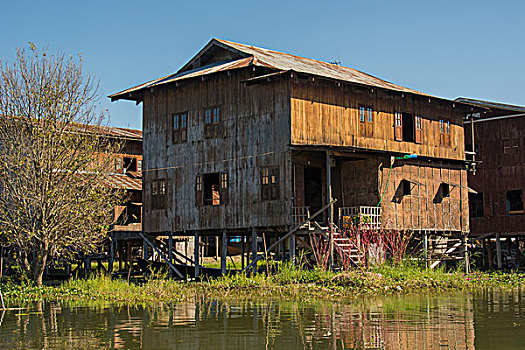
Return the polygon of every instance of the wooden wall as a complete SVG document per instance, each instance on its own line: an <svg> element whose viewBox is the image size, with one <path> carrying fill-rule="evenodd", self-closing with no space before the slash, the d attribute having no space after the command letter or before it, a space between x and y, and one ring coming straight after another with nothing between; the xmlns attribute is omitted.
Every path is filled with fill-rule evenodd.
<svg viewBox="0 0 525 350"><path fill-rule="evenodd" d="M463 111L451 101L443 101L438 99L404 94L375 88L355 86L308 77L295 76L291 85L291 141L293 145L314 145L347 146L378 150L407 153L415 153L423 156L461 160L465 159L463 132ZM394 110L422 116L422 143L395 141L394 136ZM365 137L359 121L358 105L373 107L373 132L371 137ZM440 146L439 119L450 119L451 139L451 146Z"/></svg>
<svg viewBox="0 0 525 350"><path fill-rule="evenodd" d="M382 223L385 228L396 229L425 230L469 232L467 171L459 165L436 162L417 161L396 161L393 166L388 187L381 203L382 211ZM386 157L380 161L383 165L379 170L380 191L381 195L385 190L388 176L390 160ZM415 181L411 185L411 194L403 197L399 202L393 199L402 180ZM450 195L440 199L439 190L441 183L449 183Z"/></svg>
<svg viewBox="0 0 525 350"><path fill-rule="evenodd" d="M289 224L291 217L291 180L291 168L290 155L287 147L290 139L289 110L289 90L287 81L280 81L273 84L259 84L247 86L239 82L255 75L251 69L230 71L182 82L179 86L172 85L147 91L144 101L144 200L145 204L144 225L145 232L198 230L238 229L262 226L281 226ZM214 172L227 172L229 180L227 204L216 206L196 206L195 193L196 175ZM264 166L277 166L280 170L280 200L261 201L260 170ZM203 130L204 108L219 106L221 110L221 117L225 133L224 137L205 139ZM188 142L174 144L171 139L171 114L188 111ZM151 180L162 178L167 179L168 206L166 210L151 210Z"/></svg>
<svg viewBox="0 0 525 350"><path fill-rule="evenodd" d="M471 218L471 231L474 236L498 232L504 235L525 234L525 215L508 215L506 204L506 191L513 190L522 190L525 194L525 117L515 117L496 120L475 122L475 143L479 148L479 155L475 158L483 162L477 166L476 174L469 173L468 180L471 187L478 192L483 194L484 217L476 218ZM467 144L471 144L470 130L471 124L467 124L466 128ZM512 111L498 114L516 114ZM506 152L504 147L509 147ZM487 117L493 116L489 113Z"/></svg>

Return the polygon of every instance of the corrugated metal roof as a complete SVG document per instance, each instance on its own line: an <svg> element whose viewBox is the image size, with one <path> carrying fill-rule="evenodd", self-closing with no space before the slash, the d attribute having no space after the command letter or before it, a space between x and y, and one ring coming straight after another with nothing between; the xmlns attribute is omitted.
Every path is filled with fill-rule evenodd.
<svg viewBox="0 0 525 350"><path fill-rule="evenodd" d="M118 189L132 190L141 191L142 189L142 179L135 179L123 174L112 174L105 177L102 181L103 184L111 188Z"/></svg>
<svg viewBox="0 0 525 350"><path fill-rule="evenodd" d="M222 62L192 70L185 70L188 64L176 73L130 88L109 96L112 100L125 99L137 99L131 97L131 93L156 86L194 77L201 76L227 70L249 66L260 66L282 71L291 71L333 79L343 81L403 92L427 96L432 96L427 94L392 83L351 68L271 50L237 43L219 39L213 39L196 57L202 55L204 51L215 45L222 47L226 47L237 52L242 56L249 56L243 58L227 62Z"/></svg>
<svg viewBox="0 0 525 350"><path fill-rule="evenodd" d="M505 104L501 103L481 100L467 98L459 97L455 99L456 102L460 102L485 108L491 108L511 111L518 112L525 112L525 107L521 106Z"/></svg>
<svg viewBox="0 0 525 350"><path fill-rule="evenodd" d="M127 139L142 140L142 130L131 129L118 127L101 126L93 125L83 125L78 126L80 132L91 132L105 135L118 138Z"/></svg>

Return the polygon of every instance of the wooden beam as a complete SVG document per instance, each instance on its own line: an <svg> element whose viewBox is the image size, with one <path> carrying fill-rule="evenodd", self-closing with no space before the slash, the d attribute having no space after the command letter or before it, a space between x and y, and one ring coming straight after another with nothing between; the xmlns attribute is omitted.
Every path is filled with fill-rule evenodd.
<svg viewBox="0 0 525 350"><path fill-rule="evenodd" d="M253 274L254 276L257 272L257 265L256 263L258 259L257 258L258 254L257 249L257 233L254 227L252 227L251 243L252 247L252 263L248 265L245 269L245 270L249 270L250 265L254 266L253 267Z"/></svg>
<svg viewBox="0 0 525 350"><path fill-rule="evenodd" d="M497 259L498 269L501 270L502 270L503 266L502 255L501 247L500 232L496 233L496 241Z"/></svg>
<svg viewBox="0 0 525 350"><path fill-rule="evenodd" d="M194 272L194 276L196 280L199 276L200 272L200 259L199 254L200 248L199 250L200 241L198 231L195 231L194 238L194 268L195 266Z"/></svg>
<svg viewBox="0 0 525 350"><path fill-rule="evenodd" d="M161 251L148 239L146 237L143 233L139 231L139 234L142 238L144 242L151 246L153 250L157 252L159 255L168 265L181 279L184 278L184 277L181 272L177 269Z"/></svg>
<svg viewBox="0 0 525 350"><path fill-rule="evenodd" d="M221 259L221 271L222 275L225 275L226 274L227 254L227 248L228 244L226 230L223 230L222 233L222 240Z"/></svg>

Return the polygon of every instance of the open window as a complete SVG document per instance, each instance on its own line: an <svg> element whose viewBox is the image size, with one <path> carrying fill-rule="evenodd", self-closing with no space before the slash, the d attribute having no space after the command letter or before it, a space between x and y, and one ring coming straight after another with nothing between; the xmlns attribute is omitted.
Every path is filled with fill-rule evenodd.
<svg viewBox="0 0 525 350"><path fill-rule="evenodd" d="M469 216L472 218L479 218L484 217L484 212L483 193L470 193L468 194L469 200Z"/></svg>
<svg viewBox="0 0 525 350"><path fill-rule="evenodd" d="M402 133L403 141L409 142L413 142L415 141L414 122L414 118L412 114L408 113L402 113Z"/></svg>
<svg viewBox="0 0 525 350"><path fill-rule="evenodd" d="M203 205L206 206L216 206L226 203L228 186L228 178L227 173L207 173L209 174L198 175L196 178L196 204L199 206Z"/></svg>
<svg viewBox="0 0 525 350"><path fill-rule="evenodd" d="M524 213L523 198L523 194L522 190L509 190L511 191L506 191L506 200L507 214L510 215L521 215Z"/></svg>
<svg viewBox="0 0 525 350"><path fill-rule="evenodd" d="M413 187L420 185L422 185L418 182L413 180L402 179L404 180L401 180L398 186L394 195L393 202L400 203L405 196L411 196Z"/></svg>
<svg viewBox="0 0 525 350"><path fill-rule="evenodd" d="M126 173L128 171L137 171L137 158L131 157L123 157L123 165L124 173Z"/></svg>

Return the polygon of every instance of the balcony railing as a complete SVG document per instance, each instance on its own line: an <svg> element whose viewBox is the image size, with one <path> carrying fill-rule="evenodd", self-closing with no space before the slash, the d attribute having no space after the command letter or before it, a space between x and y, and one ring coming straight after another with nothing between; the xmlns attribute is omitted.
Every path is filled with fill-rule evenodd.
<svg viewBox="0 0 525 350"><path fill-rule="evenodd" d="M343 207L339 208L339 224L342 229L346 228L357 227L361 229L381 229L381 207L363 206L357 206L355 207Z"/></svg>
<svg viewBox="0 0 525 350"><path fill-rule="evenodd" d="M305 206L303 207L293 207L293 216L294 224L297 225L301 224L308 220L310 217L309 206ZM309 225L304 225L307 226Z"/></svg>

